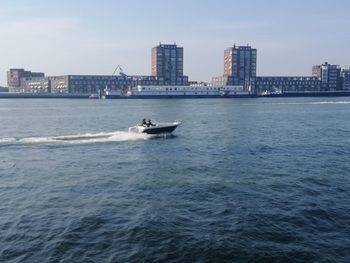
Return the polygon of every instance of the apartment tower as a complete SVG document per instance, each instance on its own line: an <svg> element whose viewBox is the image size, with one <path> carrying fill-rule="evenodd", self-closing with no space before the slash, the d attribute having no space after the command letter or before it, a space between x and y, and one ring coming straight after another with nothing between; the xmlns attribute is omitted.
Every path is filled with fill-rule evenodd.
<svg viewBox="0 0 350 263"><path fill-rule="evenodd" d="M321 89L324 91L332 91L342 89L341 85L340 72L340 66L338 65L333 65L326 62L324 64L320 65L316 65L312 67L312 75L320 80L321 80Z"/></svg>
<svg viewBox="0 0 350 263"><path fill-rule="evenodd" d="M152 49L152 75L158 79L160 85L188 85L188 77L183 75L183 47L179 47L175 44L161 44L161 43Z"/></svg>
<svg viewBox="0 0 350 263"><path fill-rule="evenodd" d="M257 60L257 49L251 48L249 45L245 46L238 46L234 45L233 47L227 48L224 52L224 76L228 76L233 77L233 82L235 82L231 84L237 85L241 85L248 86L253 84L255 80L256 76Z"/></svg>

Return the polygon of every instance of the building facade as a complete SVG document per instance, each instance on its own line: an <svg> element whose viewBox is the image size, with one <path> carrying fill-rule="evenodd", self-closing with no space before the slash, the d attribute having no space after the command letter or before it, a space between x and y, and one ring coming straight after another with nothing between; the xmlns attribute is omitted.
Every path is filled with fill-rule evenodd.
<svg viewBox="0 0 350 263"><path fill-rule="evenodd" d="M268 76L260 77L260 76L256 78L256 93L273 93L294 92L317 91L321 91L321 81L317 77L305 76Z"/></svg>
<svg viewBox="0 0 350 263"><path fill-rule="evenodd" d="M256 76L257 51L257 50L248 46L238 46L234 45L233 47L227 48L224 52L224 76L231 76L237 78L243 85L246 79L255 78Z"/></svg>
<svg viewBox="0 0 350 263"><path fill-rule="evenodd" d="M175 44L171 45L167 44L161 44L161 43L152 49L152 58L151 75L159 81L159 85L188 85L188 77L183 75L183 47L179 47Z"/></svg>
<svg viewBox="0 0 350 263"><path fill-rule="evenodd" d="M159 82L157 78L153 76L134 75L130 76L125 74L115 75L74 75L52 76L45 77L45 73L32 72L21 69L10 69L7 74L8 76L7 80L10 86L10 92L33 93L60 93L83 94L91 94L98 93L102 90L111 90L126 89L140 85L159 85Z"/></svg>
<svg viewBox="0 0 350 263"><path fill-rule="evenodd" d="M50 93L51 91L50 78L48 77L27 77L25 78L21 78L21 84L19 88L17 88L17 92L32 93Z"/></svg>
<svg viewBox="0 0 350 263"><path fill-rule="evenodd" d="M20 92L37 93L47 93L45 92L55 93L88 94L93 94L98 93L102 90L111 90L126 89L140 85L158 85L158 81L155 77L149 76L133 75L135 76L119 75L118 76L112 75L65 75L63 76L54 76L39 78L41 77L34 77L22 78L20 87L16 89Z"/></svg>
<svg viewBox="0 0 350 263"><path fill-rule="evenodd" d="M217 86L223 86L232 85L230 84L234 82L234 78L233 76L221 75L223 76L213 77L212 80L212 85Z"/></svg>
<svg viewBox="0 0 350 263"><path fill-rule="evenodd" d="M45 77L44 73L40 72L35 72L27 71L21 68L16 69L14 68L12 69L10 69L7 73L7 84L9 88L10 91L15 92L21 92L22 86L21 88L21 83L22 79L29 78L41 78Z"/></svg>
<svg viewBox="0 0 350 263"><path fill-rule="evenodd" d="M158 80L154 77L150 76L132 75L134 76L124 75L113 76L105 75L69 75L66 82L60 80L60 85L66 87L66 91L70 93L77 94L90 94L97 93L101 90L111 90L126 89L140 85L158 85ZM52 89L54 90L53 82L52 85Z"/></svg>
<svg viewBox="0 0 350 263"><path fill-rule="evenodd" d="M338 65L333 65L326 62L324 64L320 65L316 65L312 67L312 74L313 76L318 78L321 82L321 90L324 91L331 91L340 90L342 89L340 75L340 66Z"/></svg>
<svg viewBox="0 0 350 263"><path fill-rule="evenodd" d="M342 88L344 90L350 90L350 68L346 69L344 67L341 71Z"/></svg>
<svg viewBox="0 0 350 263"><path fill-rule="evenodd" d="M235 46L228 48L224 51L224 76L215 77L211 80L213 85L240 85L244 86L246 90L254 91L255 89L256 74L257 68L257 50L249 46Z"/></svg>
<svg viewBox="0 0 350 263"><path fill-rule="evenodd" d="M8 89L9 88L5 87L0 86L0 92L8 92Z"/></svg>

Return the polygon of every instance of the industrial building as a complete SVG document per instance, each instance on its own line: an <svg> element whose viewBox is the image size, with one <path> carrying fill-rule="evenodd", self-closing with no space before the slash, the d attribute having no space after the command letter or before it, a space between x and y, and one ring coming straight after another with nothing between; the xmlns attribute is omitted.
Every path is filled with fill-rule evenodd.
<svg viewBox="0 0 350 263"><path fill-rule="evenodd" d="M21 92L40 93L44 93L48 92L53 93L87 94L97 93L101 90L109 90L124 89L140 85L157 85L158 83L154 77L150 76L139 76L141 75L133 76L119 75L115 76L111 75L65 75L61 76L53 76L42 78L25 78L21 80Z"/></svg>
<svg viewBox="0 0 350 263"><path fill-rule="evenodd" d="M23 87L21 81L26 78L44 78L45 74L41 72L35 72L27 71L21 68L11 68L7 73L7 84L8 86L10 91L15 92L25 92Z"/></svg>
<svg viewBox="0 0 350 263"><path fill-rule="evenodd" d="M321 81L317 77L307 76L266 76L260 77L260 76L256 78L256 93L275 93L292 92L315 91L320 91L321 87Z"/></svg>

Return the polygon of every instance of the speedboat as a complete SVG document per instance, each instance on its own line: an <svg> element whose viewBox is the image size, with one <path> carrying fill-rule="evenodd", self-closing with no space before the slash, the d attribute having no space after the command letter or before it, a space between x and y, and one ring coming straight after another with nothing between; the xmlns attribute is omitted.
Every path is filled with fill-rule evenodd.
<svg viewBox="0 0 350 263"><path fill-rule="evenodd" d="M169 134L173 132L181 123L182 122L176 121L172 122L155 122L141 123L129 128L129 132L133 132L151 134Z"/></svg>

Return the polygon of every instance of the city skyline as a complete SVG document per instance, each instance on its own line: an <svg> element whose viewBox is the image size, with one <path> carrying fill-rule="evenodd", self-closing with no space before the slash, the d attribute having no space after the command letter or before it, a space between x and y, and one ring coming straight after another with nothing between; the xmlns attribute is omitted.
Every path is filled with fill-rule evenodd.
<svg viewBox="0 0 350 263"><path fill-rule="evenodd" d="M167 43L176 43L184 48L184 74L189 76L189 80L210 81L213 76L222 75L224 50L234 44L241 45L249 44L258 49L259 55L257 62L257 76L274 75L311 75L310 67L325 62L349 67L350 57L347 45L350 41L350 36L346 33L350 20L347 16L347 11L350 4L346 1L339 1L332 3L311 0L306 3L299 1L274 1L242 3L235 1L200 1L178 1L169 7L164 7L161 1L156 0L144 2L140 1L103 1L103 5L93 1L53 1L49 3L41 0L33 0L29 7L24 0L15 2L5 0L0 3L0 71L0 85L6 86L6 71L11 68L29 68L35 71L42 71L49 75L84 74L111 74L116 65L121 65L126 74L151 75L151 50L158 42Z"/></svg>

